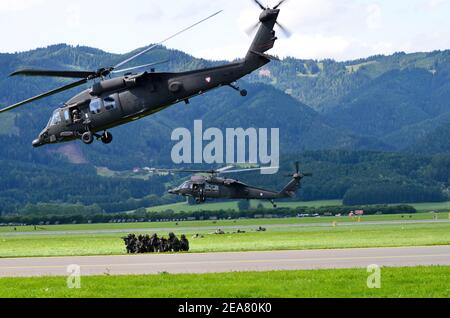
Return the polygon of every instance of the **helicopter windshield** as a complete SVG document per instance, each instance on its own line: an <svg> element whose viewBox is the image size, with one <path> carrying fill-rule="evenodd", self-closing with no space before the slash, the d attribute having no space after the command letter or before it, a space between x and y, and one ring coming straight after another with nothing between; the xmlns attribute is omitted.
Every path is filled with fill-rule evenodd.
<svg viewBox="0 0 450 318"><path fill-rule="evenodd" d="M57 125L61 123L61 116L59 110L56 110L53 114L50 120L49 119L48 127Z"/></svg>
<svg viewBox="0 0 450 318"><path fill-rule="evenodd" d="M180 188L181 189L189 189L190 187L190 182L187 181L181 185Z"/></svg>

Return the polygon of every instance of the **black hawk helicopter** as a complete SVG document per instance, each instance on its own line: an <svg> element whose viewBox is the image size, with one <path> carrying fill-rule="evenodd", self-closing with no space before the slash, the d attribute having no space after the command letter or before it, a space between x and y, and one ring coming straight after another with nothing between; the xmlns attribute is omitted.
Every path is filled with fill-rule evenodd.
<svg viewBox="0 0 450 318"><path fill-rule="evenodd" d="M32 143L34 147L80 139L86 144L91 144L96 137L106 144L112 143L113 136L107 131L114 127L128 123L156 113L174 104L181 102L189 103L189 99L216 88L227 85L239 92L243 96L247 96L247 91L240 88L234 84L237 80L249 74L270 62L274 57L264 53L272 48L277 38L273 27L277 25L288 35L288 31L277 22L283 0L272 9L264 7L258 0L254 0L263 10L259 18L260 27L246 56L242 61L221 66L180 73L171 73L145 72L137 74L130 74L110 79L105 79L114 74L127 72L141 68L147 68L160 62L124 69L120 68L167 41L220 13L220 11L155 45L151 46L139 53L112 67L101 68L95 71L64 71L25 69L13 73L9 76L40 76L70 78L78 78L80 80L34 97L0 110L0 113L6 112L35 101L79 86L96 79L101 79L90 88L80 93L65 103L63 107L55 110L46 127Z"/></svg>
<svg viewBox="0 0 450 318"><path fill-rule="evenodd" d="M185 182L177 188L167 191L171 194L187 197L193 197L198 204L204 203L207 199L258 200L265 200L269 201L276 207L274 200L288 198L292 198L301 186L301 180L305 177L309 177L313 175L309 173L301 174L298 161L295 165L295 173L286 176L293 178L280 192L263 189L257 187L251 186L234 179L223 178L219 175L232 174L254 171L259 171L267 169L274 169L273 167L263 168L255 168L231 170L234 166L227 167L216 170L160 170L158 171L169 173L182 173L205 174L210 176L197 175L192 176L190 180Z"/></svg>

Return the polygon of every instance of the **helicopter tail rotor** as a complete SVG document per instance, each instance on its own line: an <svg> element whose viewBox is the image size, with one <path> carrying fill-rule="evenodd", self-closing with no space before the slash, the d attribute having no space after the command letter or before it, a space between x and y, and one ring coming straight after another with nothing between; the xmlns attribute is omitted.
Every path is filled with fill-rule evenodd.
<svg viewBox="0 0 450 318"><path fill-rule="evenodd" d="M291 180L280 193L281 198L282 197L294 197L296 192L300 189L302 179L306 177L310 177L313 175L310 173L301 173L300 170L300 163L296 161L295 166L295 173L293 174L286 175L287 177L292 178Z"/></svg>
<svg viewBox="0 0 450 318"><path fill-rule="evenodd" d="M256 5L262 10L263 10L260 17L260 21L255 24L247 29L246 28L246 32L249 36L253 34L259 27L270 15L275 13L278 14L279 12L279 8L288 1L286 0L282 0L274 7L272 9L268 7L264 7L264 5L258 0L253 0ZM275 23L285 36L288 38L292 36L292 32L290 32L287 28L277 21Z"/></svg>
<svg viewBox="0 0 450 318"><path fill-rule="evenodd" d="M300 180L304 178L305 177L311 177L314 175L311 173L301 173L300 170L300 163L297 161L295 164L295 173L293 174L288 174L284 176L295 179L299 179Z"/></svg>

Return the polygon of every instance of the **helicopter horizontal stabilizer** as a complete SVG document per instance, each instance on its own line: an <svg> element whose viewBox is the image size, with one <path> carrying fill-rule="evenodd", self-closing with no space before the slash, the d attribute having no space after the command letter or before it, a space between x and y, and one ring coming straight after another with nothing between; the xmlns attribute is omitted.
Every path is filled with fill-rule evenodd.
<svg viewBox="0 0 450 318"><path fill-rule="evenodd" d="M272 60L280 61L281 60L277 57L267 54L255 51L251 51L251 53L253 53L257 55L267 59Z"/></svg>
<svg viewBox="0 0 450 318"><path fill-rule="evenodd" d="M258 29L252 44L245 59L246 63L255 66L261 66L268 63L271 60L278 60L274 57L264 53L273 48L277 39L275 30L274 29L277 25L288 38L291 34L286 28L277 21L280 11L280 6L284 4L287 0L282 0L273 8L266 7L258 0L253 0L257 5L257 6L263 10L259 17L259 21L253 26L246 31L249 35L254 32L255 29Z"/></svg>

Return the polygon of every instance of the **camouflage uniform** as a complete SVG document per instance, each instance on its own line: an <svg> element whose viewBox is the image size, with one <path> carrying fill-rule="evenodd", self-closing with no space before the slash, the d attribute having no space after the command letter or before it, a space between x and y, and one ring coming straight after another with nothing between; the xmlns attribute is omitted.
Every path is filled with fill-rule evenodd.
<svg viewBox="0 0 450 318"><path fill-rule="evenodd" d="M183 235L181 237L180 246L180 250L186 252L188 252L190 248L189 246L189 242L186 237L187 236Z"/></svg>
<svg viewBox="0 0 450 318"><path fill-rule="evenodd" d="M180 251L180 240L176 237L174 233L170 233L169 236L169 251L178 252Z"/></svg>

